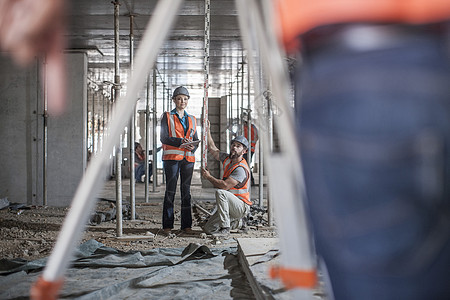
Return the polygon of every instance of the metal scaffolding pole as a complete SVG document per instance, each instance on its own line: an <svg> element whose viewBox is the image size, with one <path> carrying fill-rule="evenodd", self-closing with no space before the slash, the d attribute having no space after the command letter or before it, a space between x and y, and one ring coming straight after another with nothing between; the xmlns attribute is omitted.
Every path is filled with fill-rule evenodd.
<svg viewBox="0 0 450 300"><path fill-rule="evenodd" d="M156 71L156 66L153 70L153 97L152 118L152 122L153 126L152 127L153 155L153 160L152 169L153 177L152 192L156 192L157 176L157 161L156 140L156 129L157 101L157 92Z"/></svg>
<svg viewBox="0 0 450 300"><path fill-rule="evenodd" d="M242 48L241 59L241 96L239 105L241 113L242 114L238 115L238 116L241 120L240 126L241 124L240 130L240 134L243 134L244 127L244 123L242 119L244 110L244 68L245 64L244 59L244 51Z"/></svg>
<svg viewBox="0 0 450 300"><path fill-rule="evenodd" d="M130 191L131 213L131 220L135 220L136 213L135 210L136 203L135 192L135 180L136 182L135 173L135 134L136 112L136 105L134 105L133 113L131 117L129 135L129 144L130 176ZM133 28L134 20L134 15L130 14L130 32L129 36L130 40L130 66L131 74L133 73L134 65L134 32ZM144 156L147 157L147 155Z"/></svg>
<svg viewBox="0 0 450 300"><path fill-rule="evenodd" d="M100 134L101 130L100 113L100 109L99 112L97 114L97 131L96 142L97 148L96 146L97 151L101 151L99 150L100 146ZM101 93L99 92L97 92L98 106L100 105L100 101ZM99 106L98 110L100 108Z"/></svg>
<svg viewBox="0 0 450 300"><path fill-rule="evenodd" d="M305 209L303 205L304 185L300 157L297 147L288 146L296 140L295 133L295 125L292 110L289 106L287 91L288 80L281 53L273 31L264 29L263 20L273 20L269 17L262 18L259 6L255 0L245 2L235 0L238 9L240 26L247 49L252 49L256 48L250 37L252 33L256 34L263 60L274 82L273 86L277 104L283 112L283 117L277 118L277 130L279 141L279 147L272 153L267 161L271 185L276 196L275 209L277 216L277 225L280 238L280 249L283 254L281 258L281 266L276 269L272 269L272 276L279 277L283 270L295 270L314 278L309 282L290 290L290 296L294 299L312 299L314 286L316 285L316 260L312 251L311 238L308 231ZM286 284L288 280L281 280Z"/></svg>
<svg viewBox="0 0 450 300"><path fill-rule="evenodd" d="M210 0L205 0L205 25L204 48L204 88L203 111L203 122L202 126L203 130L202 147L202 167L206 169L207 163L207 152L208 148L207 141L207 131L208 109L208 100L209 78L209 72L210 50Z"/></svg>
<svg viewBox="0 0 450 300"><path fill-rule="evenodd" d="M80 183L74 196L70 210L67 215L59 234L58 239L45 267L42 275L33 286L38 295L51 295L47 298L56 299L60 290L61 282L73 256L75 248L81 237L82 233L95 204L95 199L103 185L105 167L109 157L109 152L104 151L96 155L90 163ZM137 54L135 75L130 79L126 94L123 100L118 102L113 114L110 130L104 149L112 149L132 114L132 105L135 100L135 96L142 87L148 71L156 60L157 52L173 23L174 19L182 0L167 0L158 3L153 16L145 32L142 44Z"/></svg>
<svg viewBox="0 0 450 300"><path fill-rule="evenodd" d="M250 66L248 62L247 64L247 71L248 89L247 93L248 99L248 122L247 135L249 138L250 148L247 154L249 166L251 169L252 157L252 140L253 138L251 134L252 130L252 123L251 112L252 112L251 108L250 91L251 87L250 76ZM250 181L250 189L249 187L250 196L251 198L251 179ZM248 55L252 55L250 54L248 53Z"/></svg>
<svg viewBox="0 0 450 300"><path fill-rule="evenodd" d="M233 84L231 80L230 83L230 93L228 101L229 103L229 111L228 122L228 126L229 130L227 131L228 133L227 140L227 144L228 146L228 141L230 138L230 131L232 131L234 126L233 123L233 99L232 95L233 93L232 86ZM231 78L232 80L232 76L231 74ZM228 147L227 148L228 150Z"/></svg>
<svg viewBox="0 0 450 300"><path fill-rule="evenodd" d="M146 102L145 123L145 146L146 152L148 148L149 150L149 134L150 112L150 79L149 81L150 76L148 73L147 77L146 84ZM149 183L146 179L145 184L145 203L149 203ZM145 166L145 173L147 178L148 178L149 174L149 167L147 163Z"/></svg>
<svg viewBox="0 0 450 300"><path fill-rule="evenodd" d="M266 135L263 134L259 136L259 174L258 172L259 178L259 207L262 208L264 207L263 197L264 199L264 157L265 153L264 150L264 146ZM260 54L259 47L257 56L258 62L258 78L254 77L255 78L255 82L259 83L259 88L256 90L260 97L262 97L262 93L264 85L263 82L262 64ZM262 109L264 109L265 102L263 99L262 104ZM259 118L260 124L263 122ZM255 108L256 111L256 105Z"/></svg>
<svg viewBox="0 0 450 300"><path fill-rule="evenodd" d="M91 124L91 141L92 153L90 154L94 155L95 153L94 145L95 143L95 90L92 90L92 105Z"/></svg>
<svg viewBox="0 0 450 300"><path fill-rule="evenodd" d="M44 90L44 101L43 122L43 206L47 206L48 196L48 92L47 69L47 65L45 59L44 66L44 82L43 86Z"/></svg>
<svg viewBox="0 0 450 300"><path fill-rule="evenodd" d="M103 151L103 144L105 137L105 105L106 97L102 89L102 127L101 144L100 151Z"/></svg>
<svg viewBox="0 0 450 300"><path fill-rule="evenodd" d="M122 211L122 173L121 169L122 165L122 135L120 135L119 140L119 144L116 150L116 211L117 209L116 218L116 233L117 237L122 237L122 218L123 220ZM120 5L119 1L115 1L111 3L114 5L114 52L115 58L114 93L114 101L118 101L120 94L120 76L119 53L119 15Z"/></svg>
<svg viewBox="0 0 450 300"><path fill-rule="evenodd" d="M239 68L236 74L236 118L237 134L240 130L240 126L241 122L240 117L240 110L239 101L240 97L239 90L239 78L240 70ZM239 66L239 63L237 63L237 66Z"/></svg>

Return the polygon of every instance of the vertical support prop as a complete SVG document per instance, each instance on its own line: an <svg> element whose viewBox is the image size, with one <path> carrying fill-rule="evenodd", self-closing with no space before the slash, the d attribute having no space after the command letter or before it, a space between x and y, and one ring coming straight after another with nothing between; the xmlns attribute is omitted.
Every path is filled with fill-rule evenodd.
<svg viewBox="0 0 450 300"><path fill-rule="evenodd" d="M150 79L149 81L150 75L147 75L146 86L146 99L145 128L145 149L149 149L149 133L150 113ZM145 203L149 203L149 184L148 180L146 180L145 185ZM149 172L149 167L147 163L145 166L145 173L147 178L148 178Z"/></svg>
<svg viewBox="0 0 450 300"><path fill-rule="evenodd" d="M157 176L157 164L156 166L157 161L156 140L156 129L157 123L156 125L157 107L157 92L156 63L155 66L153 70L153 96L152 117L152 136L153 160L152 169L153 177L152 192L156 192Z"/></svg>
<svg viewBox="0 0 450 300"><path fill-rule="evenodd" d="M135 96L144 85L145 78L155 61L159 50L172 25L182 0L167 0L159 2L145 32L140 48L136 56L136 67L135 74L130 78L125 97L117 105L113 111L108 135L105 141L104 150L92 159L78 187L73 199L72 204L63 224L54 248L48 260L42 275L32 287L32 299L56 299L62 284L64 274L72 259L75 248L80 239L89 217L95 205L95 198L104 185L104 175L106 171L110 154L109 150L115 146L122 131L131 117L133 104L136 100ZM49 294L49 285L52 290L51 297L43 298L38 296Z"/></svg>
<svg viewBox="0 0 450 300"><path fill-rule="evenodd" d="M264 27L259 6L255 0L246 1L245 6L242 1L235 0L238 9L240 26L247 48L253 49L250 37L251 33L255 33L261 50L263 61L273 81L274 96L280 109L283 113L283 117L277 118L277 131L279 139L279 146L268 158L267 162L270 182L276 196L275 209L280 240L280 248L282 252L281 261L282 267L273 271L271 275L278 275L286 273L293 269L300 279L305 279L305 284L295 285L291 291L292 299L311 299L313 295L313 289L317 281L315 258L310 236L308 230L308 223L303 201L304 193L304 186L301 162L298 147L286 147L296 139L293 112L289 105L287 72L282 59L282 54L278 46L274 31ZM269 15L263 20L272 20ZM288 281L283 280L286 286Z"/></svg>
<svg viewBox="0 0 450 300"><path fill-rule="evenodd" d="M129 133L129 150L130 172L130 191L131 213L131 220L135 220L136 213L135 182L136 181L135 174L135 137L136 109L136 105L134 105L133 113L131 117L129 128L130 128ZM130 71L132 75L134 68L134 16L134 15L130 14L130 32L129 36L130 40ZM144 156L147 158L147 155Z"/></svg>
<svg viewBox="0 0 450 300"><path fill-rule="evenodd" d="M47 63L45 57L44 63L43 78L44 82L43 86L44 100L43 123L43 206L47 206L48 200L48 91L47 68Z"/></svg>
<svg viewBox="0 0 450 300"><path fill-rule="evenodd" d="M116 211L117 209L116 218L116 233L117 237L122 237L122 171L121 169L122 165L122 134L120 134L118 146L116 150ZM119 16L120 4L118 0L113 2L114 8L114 42L115 64L114 89L114 102L118 101L120 94L120 76L119 53Z"/></svg>
<svg viewBox="0 0 450 300"><path fill-rule="evenodd" d="M204 88L203 111L203 122L202 126L203 130L202 135L203 135L202 142L202 167L206 169L207 163L207 151L208 147L207 142L207 131L208 109L208 99L209 77L209 64L210 56L209 58L210 50L210 0L205 0L205 34L204 39L205 43L204 44Z"/></svg>
<svg viewBox="0 0 450 300"><path fill-rule="evenodd" d="M247 154L249 168L251 168L252 158L252 142L253 138L251 134L252 130L251 107L250 93L251 89L250 78L250 66L249 59L248 55L249 56L253 54L249 48L247 51L247 97L248 97L247 102L247 110L248 114L247 125L247 133L249 145L249 148ZM252 192L251 183L251 179L250 181L250 185L249 189L250 199L251 199Z"/></svg>

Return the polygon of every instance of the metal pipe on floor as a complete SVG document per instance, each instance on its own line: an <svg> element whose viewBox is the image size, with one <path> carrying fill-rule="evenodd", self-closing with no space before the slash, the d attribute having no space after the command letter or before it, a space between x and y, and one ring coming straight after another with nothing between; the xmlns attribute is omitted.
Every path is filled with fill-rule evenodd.
<svg viewBox="0 0 450 300"><path fill-rule="evenodd" d="M131 119L130 124L129 139L129 143L130 175L130 191L131 213L131 220L135 220L135 214L136 216L135 208L136 204L135 191L135 184L136 180L135 175L135 133L136 111L136 105L134 105L134 110ZM134 32L133 28L134 20L134 15L130 14L130 32L129 36L130 40L130 66L131 74L133 73L134 65ZM148 180L148 176L144 179ZM145 157L147 160L147 153Z"/></svg>
<svg viewBox="0 0 450 300"><path fill-rule="evenodd" d="M119 138L119 144L116 150L116 211L116 233L117 237L122 237L122 222L123 218L122 213L122 151L122 133ZM120 94L120 73L119 50L119 15L120 5L119 1L115 1L111 3L114 5L114 55L115 60L114 65L115 65L114 86L114 99L115 103L119 98Z"/></svg>

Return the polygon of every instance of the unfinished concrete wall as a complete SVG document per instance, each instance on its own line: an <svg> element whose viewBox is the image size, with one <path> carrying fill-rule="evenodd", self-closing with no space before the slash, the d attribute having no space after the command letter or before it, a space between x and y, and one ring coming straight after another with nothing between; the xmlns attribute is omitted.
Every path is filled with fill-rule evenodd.
<svg viewBox="0 0 450 300"><path fill-rule="evenodd" d="M0 198L7 197L10 202L33 204L37 203L38 191L38 181L37 162L36 155L39 150L38 145L39 135L37 122L43 118L38 116L38 108L41 98L39 78L39 68L37 62L27 69L20 69L13 64L10 59L4 56L0 56L0 154Z"/></svg>
<svg viewBox="0 0 450 300"><path fill-rule="evenodd" d="M67 107L66 112L62 116L49 118L48 123L48 205L53 206L69 206L86 166L86 153L87 149L86 145L87 133L86 129L87 109L87 56L83 53L72 53L67 55L68 75Z"/></svg>
<svg viewBox="0 0 450 300"><path fill-rule="evenodd" d="M26 69L19 69L7 58L1 56L0 61L0 154L0 198L7 197L10 202L22 203L32 205L43 205L43 182L43 98L41 86L41 66L38 62ZM67 110L63 116L48 118L48 151L47 204L51 206L68 206L71 201L85 168L86 160L86 90L87 56L82 53L67 54L68 76Z"/></svg>

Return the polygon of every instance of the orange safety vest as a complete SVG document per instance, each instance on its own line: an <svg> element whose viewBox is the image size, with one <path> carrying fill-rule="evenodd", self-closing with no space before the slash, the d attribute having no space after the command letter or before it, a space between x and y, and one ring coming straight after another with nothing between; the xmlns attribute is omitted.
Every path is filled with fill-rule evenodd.
<svg viewBox="0 0 450 300"><path fill-rule="evenodd" d="M342 23L357 22L390 22L416 24L422 24L443 21L450 18L450 0L312 0L277 0L278 22L279 36L288 49L292 49L298 45L297 36L319 26Z"/></svg>
<svg viewBox="0 0 450 300"><path fill-rule="evenodd" d="M252 123L251 130L251 152L255 152L256 143L258 140L258 135L256 127ZM244 135L247 139L248 141L248 125L244 125Z"/></svg>
<svg viewBox="0 0 450 300"><path fill-rule="evenodd" d="M228 156L223 162L223 168L224 172L223 176L223 180L226 180L237 167L243 167L246 173L247 178L244 184L238 188L234 187L229 190L229 192L233 193L234 195L249 205L252 205L252 202L250 200L250 194L248 188L248 184L250 176L250 170L246 161L243 158L240 162L233 165L231 164L231 160ZM235 186L239 186L241 184L239 184Z"/></svg>
<svg viewBox="0 0 450 300"><path fill-rule="evenodd" d="M169 136L172 137L185 138L192 139L196 131L196 119L194 116L188 115L188 128L185 135L183 126L180 120L175 114L171 114L170 112L166 112L166 119L167 117ZM185 148L181 148L165 144L163 144L163 155L162 160L174 160L178 161L183 160L183 158L190 162L195 162L195 154Z"/></svg>

